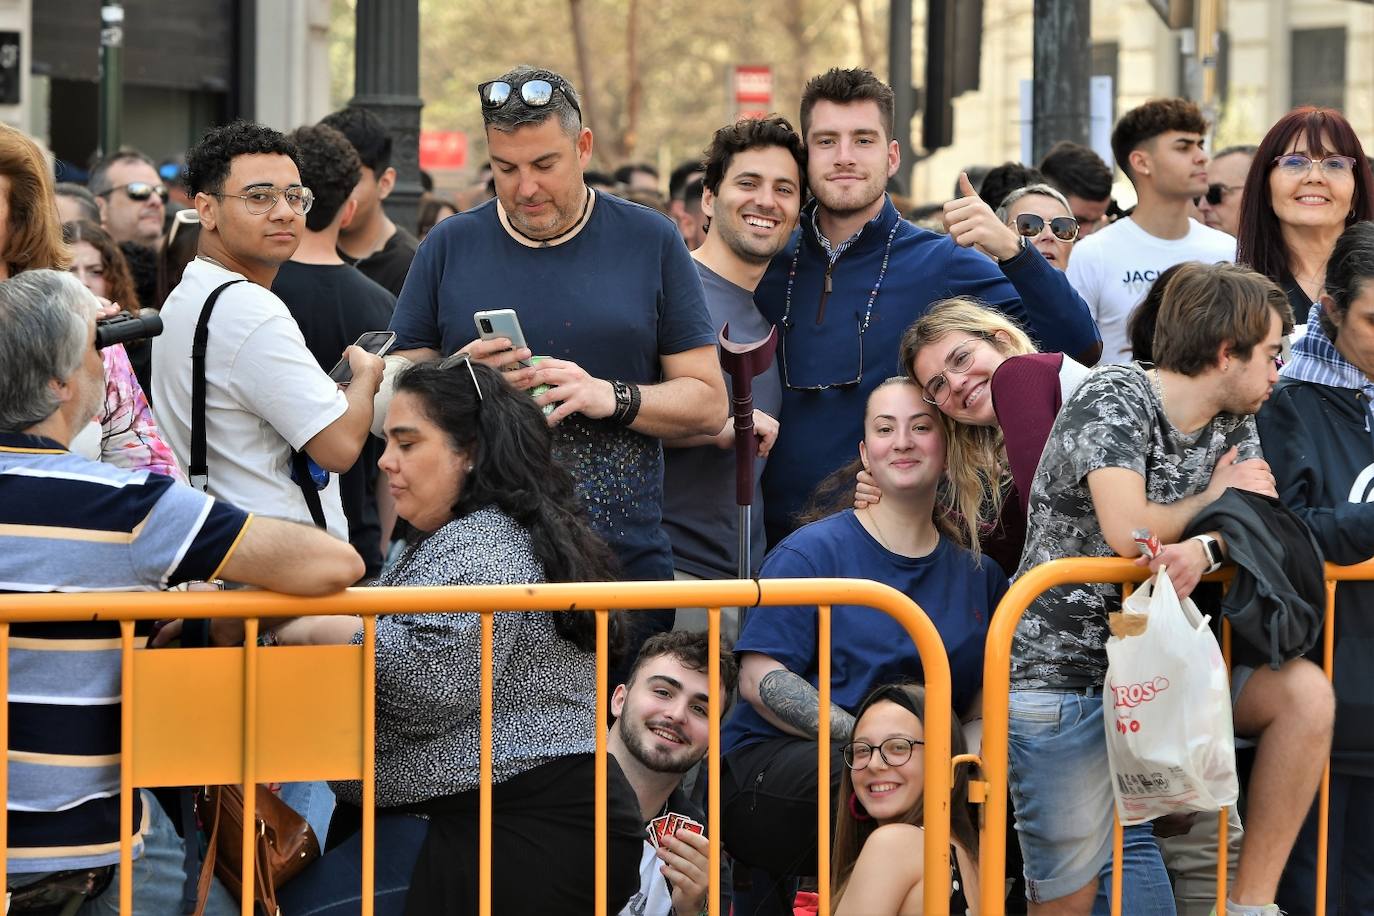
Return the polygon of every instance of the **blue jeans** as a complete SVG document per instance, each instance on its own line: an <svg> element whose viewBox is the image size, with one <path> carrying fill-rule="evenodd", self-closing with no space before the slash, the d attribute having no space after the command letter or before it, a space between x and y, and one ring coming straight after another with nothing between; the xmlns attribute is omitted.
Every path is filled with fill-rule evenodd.
<svg viewBox="0 0 1374 916"><path fill-rule="evenodd" d="M283 916L344 916L359 913L361 897L361 832L354 832L349 838L327 852L280 891L278 896ZM374 916L399 916L403 913L414 867L429 829L429 821L412 815L390 814L378 811L375 818Z"/></svg>
<svg viewBox="0 0 1374 916"><path fill-rule="evenodd" d="M1106 747L1100 690L1096 696L1065 692L1012 690L1009 700L1009 782L1024 861L1027 897L1034 902L1048 902L1069 895L1098 877L1100 893L1093 912L1107 912L1112 860L1113 797ZM1173 916L1176 911L1167 873L1149 824L1125 828L1123 843L1123 912L1129 916Z"/></svg>
<svg viewBox="0 0 1374 916"><path fill-rule="evenodd" d="M142 791L141 799L145 814L143 835L144 845L143 854L133 862L134 879L133 898L135 912L141 914L177 914L181 912L182 895L185 878L183 843L160 804L150 792ZM119 916L120 869L116 866L113 881L99 897L85 902L77 912L77 916ZM212 880L205 913L209 916L232 916L240 912L239 905L216 880ZM30 876L10 875L11 880L27 881ZM35 881L43 876L33 875Z"/></svg>
<svg viewBox="0 0 1374 916"><path fill-rule="evenodd" d="M280 787L279 798L305 819L313 831L322 847L327 833L336 802L332 789L323 781L285 783Z"/></svg>
<svg viewBox="0 0 1374 916"><path fill-rule="evenodd" d="M1365 857L1374 846L1374 780L1334 773L1331 778L1328 832L1327 887L1327 913L1333 916L1374 916L1374 865ZM1316 880L1317 803L1315 801L1294 845L1280 884L1276 901L1290 916L1303 916L1314 912Z"/></svg>

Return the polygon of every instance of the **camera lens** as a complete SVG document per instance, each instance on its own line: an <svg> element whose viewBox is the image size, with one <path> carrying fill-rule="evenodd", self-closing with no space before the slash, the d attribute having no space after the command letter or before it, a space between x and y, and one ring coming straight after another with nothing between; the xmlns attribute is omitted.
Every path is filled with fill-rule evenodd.
<svg viewBox="0 0 1374 916"><path fill-rule="evenodd" d="M490 320L486 318L481 318L480 323L481 329L483 333L492 333L492 326Z"/></svg>

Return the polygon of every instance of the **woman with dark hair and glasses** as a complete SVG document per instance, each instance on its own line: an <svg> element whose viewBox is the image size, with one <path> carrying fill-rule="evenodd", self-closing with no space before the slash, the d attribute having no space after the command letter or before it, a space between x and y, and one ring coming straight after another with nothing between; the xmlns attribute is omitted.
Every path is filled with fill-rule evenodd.
<svg viewBox="0 0 1374 916"><path fill-rule="evenodd" d="M947 439L936 408L922 400L920 388L902 376L880 384L868 398L857 462L834 473L818 492L813 520L778 544L761 565L763 578L860 577L882 582L909 596L927 613L942 637L949 660L954 710L965 715L979 709L983 652L989 620L1008 585L1005 573L990 559L965 548L965 530L955 520L952 507L959 503L959 483L951 477ZM818 693L817 610L813 605L751 609L735 647L740 657L740 702L723 728L722 805L725 844L735 858L761 872L751 904L775 913L790 900L789 876L815 874ZM831 619L831 785L837 792L841 775L840 745L850 739L854 713L870 691L881 684L921 678L921 659L902 625L882 612L858 605L834 604ZM862 465L884 491L883 501L864 510L849 509L854 474Z"/></svg>
<svg viewBox="0 0 1374 916"><path fill-rule="evenodd" d="M889 916L922 912L924 888L923 859L924 841L924 688L916 684L897 684L877 688L861 703L850 740L841 748L845 766L837 799L831 885L832 909L836 916ZM950 806L951 856L951 914L978 913L978 836L975 817L968 799L967 769L961 766L955 773ZM966 754L964 737L956 716L952 721L951 755Z"/></svg>
<svg viewBox="0 0 1374 916"><path fill-rule="evenodd" d="M417 535L378 586L480 585L608 580L614 559L589 528L567 472L552 458L552 434L533 399L504 382L500 372L460 356L413 366L399 374L385 420L386 449L380 461L400 514ZM381 616L376 626L376 913L473 913L478 905L479 615L430 613ZM517 612L496 614L494 644L493 904L499 913L588 913L594 908L594 778L596 666L593 616L586 613ZM283 913L355 914L360 883L361 784L341 781L326 854L283 890ZM643 826L634 793L613 759L608 759L610 902L614 912L637 888ZM286 644L361 643L363 623L356 617L297 618L273 630L269 641ZM539 880L530 880L531 864L539 864Z"/></svg>
<svg viewBox="0 0 1374 916"><path fill-rule="evenodd" d="M1329 108L1301 107L1280 118L1261 141L1249 171L1242 196L1236 263L1253 269L1275 281L1285 292L1291 305L1295 324L1305 322L1324 288L1327 265L1337 238L1354 222L1374 219L1374 177L1358 136L1341 113Z"/></svg>

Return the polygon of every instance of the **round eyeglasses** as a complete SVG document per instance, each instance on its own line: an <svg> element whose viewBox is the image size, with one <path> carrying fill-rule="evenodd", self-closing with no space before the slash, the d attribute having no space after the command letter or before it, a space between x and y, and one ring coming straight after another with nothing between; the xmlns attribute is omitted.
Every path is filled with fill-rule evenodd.
<svg viewBox="0 0 1374 916"><path fill-rule="evenodd" d="M845 764L852 770L863 770L870 764L875 750L887 766L894 767L904 764L911 758L914 747L925 743L919 739L897 736L886 739L876 746L863 742L852 742L842 747L842 753Z"/></svg>
<svg viewBox="0 0 1374 916"><path fill-rule="evenodd" d="M1047 222L1041 215L1033 213L1021 213L1014 219L1014 228L1019 235L1031 239L1037 238L1045 229ZM1053 236L1061 241L1072 242L1079 236L1079 223L1074 217L1056 217L1048 220L1048 225Z"/></svg>
<svg viewBox="0 0 1374 916"><path fill-rule="evenodd" d="M264 187L254 187L241 194L216 193L212 195L220 199L231 197L242 199L250 215L262 215L270 212L284 196L291 210L300 215L306 215L313 205L314 195L310 189L298 185L286 188Z"/></svg>
<svg viewBox="0 0 1374 916"><path fill-rule="evenodd" d="M925 402L938 407L948 400L951 389L947 379L947 375L959 375L968 371L971 365L976 345L981 341L992 341L994 334L983 333L957 347L946 357L944 370L927 381L922 390L922 398Z"/></svg>
<svg viewBox="0 0 1374 916"><path fill-rule="evenodd" d="M1353 176L1357 160L1353 157L1341 155L1330 155L1316 159L1303 154L1293 153L1275 157L1273 162L1278 170L1293 177L1306 176L1314 165L1318 166L1322 174L1328 177L1338 177Z"/></svg>

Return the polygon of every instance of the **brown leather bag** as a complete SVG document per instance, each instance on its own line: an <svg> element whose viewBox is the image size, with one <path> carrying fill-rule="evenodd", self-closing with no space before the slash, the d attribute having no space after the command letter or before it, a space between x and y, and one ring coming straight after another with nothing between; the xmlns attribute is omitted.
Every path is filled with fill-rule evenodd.
<svg viewBox="0 0 1374 916"><path fill-rule="evenodd" d="M256 786L255 828L254 897L257 912L269 916L280 916L276 891L321 854L318 841L306 820L265 786ZM203 916L213 875L217 876L236 902L241 894L244 803L242 788L237 785L206 787L201 799L200 810L209 823L209 843L199 878L195 916Z"/></svg>

